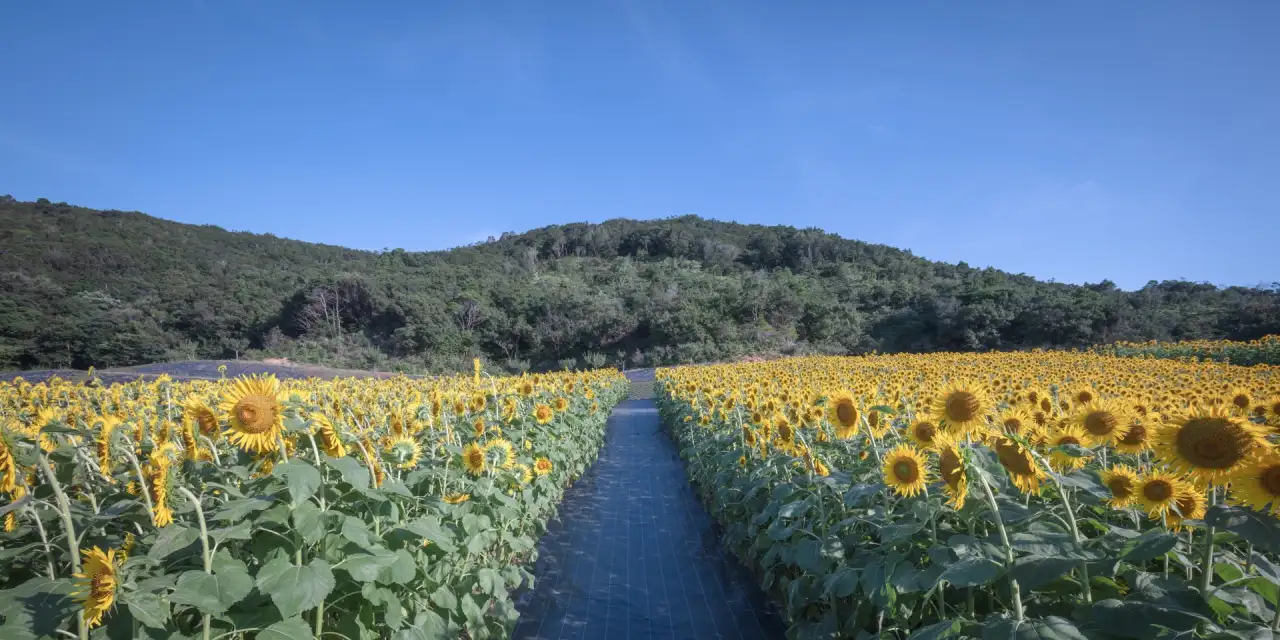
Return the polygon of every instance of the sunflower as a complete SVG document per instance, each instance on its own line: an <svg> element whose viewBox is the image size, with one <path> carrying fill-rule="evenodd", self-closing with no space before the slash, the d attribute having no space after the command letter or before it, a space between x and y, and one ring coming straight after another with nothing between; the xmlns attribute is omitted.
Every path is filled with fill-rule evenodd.
<svg viewBox="0 0 1280 640"><path fill-rule="evenodd" d="M542 476L549 474L553 469L553 464L547 457L540 457L535 460L533 469L536 475Z"/></svg>
<svg viewBox="0 0 1280 640"><path fill-rule="evenodd" d="M816 475L824 477L829 476L830 472L829 467L820 460L813 460L813 471Z"/></svg>
<svg viewBox="0 0 1280 640"><path fill-rule="evenodd" d="M1114 465L1109 469L1100 473L1100 479L1103 485L1109 489L1112 497L1107 501L1112 508L1121 509L1133 504L1137 498L1136 490L1139 482L1139 477L1136 471L1126 465Z"/></svg>
<svg viewBox="0 0 1280 640"><path fill-rule="evenodd" d="M963 383L952 383L939 392L933 402L933 418L945 430L955 430L968 432L982 425L991 408L988 399L980 387Z"/></svg>
<svg viewBox="0 0 1280 640"><path fill-rule="evenodd" d="M465 447L462 453L463 464L466 470L473 475L481 475L484 471L486 466L485 451L479 444L472 442Z"/></svg>
<svg viewBox="0 0 1280 640"><path fill-rule="evenodd" d="M927 420L917 420L910 425L907 430L908 438L918 447L925 450L932 449L940 433L935 424Z"/></svg>
<svg viewBox="0 0 1280 640"><path fill-rule="evenodd" d="M443 501L449 504L458 505L471 499L471 495L466 493L451 493L442 497Z"/></svg>
<svg viewBox="0 0 1280 640"><path fill-rule="evenodd" d="M338 431L326 415L317 413L311 416L312 424L318 427L318 433L320 437L319 444L320 449L328 456L336 458L344 457L346 453L346 448L339 436Z"/></svg>
<svg viewBox="0 0 1280 640"><path fill-rule="evenodd" d="M925 490L927 480L924 459L918 451L909 445L899 445L885 455L882 472L886 484L894 489L899 495L909 497L914 496Z"/></svg>
<svg viewBox="0 0 1280 640"><path fill-rule="evenodd" d="M406 434L392 436L387 442L383 450L391 456L399 470L411 469L417 466L421 459L421 448L419 444L413 437Z"/></svg>
<svg viewBox="0 0 1280 640"><path fill-rule="evenodd" d="M569 400L562 396L557 396L553 402L553 407L556 412L562 412L566 411L569 407Z"/></svg>
<svg viewBox="0 0 1280 640"><path fill-rule="evenodd" d="M101 624L102 618L114 605L117 587L117 576L118 562L115 549L103 550L96 546L91 549L82 551L82 572L75 574L78 599L83 603L85 621L91 628Z"/></svg>
<svg viewBox="0 0 1280 640"><path fill-rule="evenodd" d="M1037 429L1040 425L1030 411L1021 407L1012 407L1000 413L996 419L996 427L1007 433L1027 437L1029 431Z"/></svg>
<svg viewBox="0 0 1280 640"><path fill-rule="evenodd" d="M527 485L533 481L534 477L533 471L528 465L521 463L516 463L514 467L522 485Z"/></svg>
<svg viewBox="0 0 1280 640"><path fill-rule="evenodd" d="M216 439L220 431L218 418L212 408L202 399L192 394L187 400L184 406L184 415L196 424L201 434L212 439Z"/></svg>
<svg viewBox="0 0 1280 640"><path fill-rule="evenodd" d="M5 428L0 427L0 491L11 492L18 488L17 480L18 464L13 454L12 443Z"/></svg>
<svg viewBox="0 0 1280 640"><path fill-rule="evenodd" d="M223 394L220 406L222 412L230 416L227 435L231 443L251 453L275 452L278 448L278 442L283 431L283 414L281 403L285 397L278 380L273 376L254 376L240 378L231 383L230 388Z"/></svg>
<svg viewBox="0 0 1280 640"><path fill-rule="evenodd" d="M1175 475L1166 471L1158 471L1139 479L1136 496L1138 502L1150 517L1159 519L1169 514L1171 509L1179 495L1187 490L1187 483Z"/></svg>
<svg viewBox="0 0 1280 640"><path fill-rule="evenodd" d="M1052 467L1061 473L1067 473L1081 468L1087 464L1089 456L1073 456L1058 448L1073 445L1084 448L1088 437L1082 428L1074 426L1067 426L1050 437L1049 444L1053 449L1050 453L1049 460Z"/></svg>
<svg viewBox="0 0 1280 640"><path fill-rule="evenodd" d="M992 447L996 453L998 461L1008 474L1010 479L1018 489L1025 493L1038 493L1041 481L1045 476L1045 472L1036 462L1032 454L1021 444L1009 437L1003 435L995 440Z"/></svg>
<svg viewBox="0 0 1280 640"><path fill-rule="evenodd" d="M1207 507L1205 492L1191 483L1186 483L1177 493L1174 502L1176 506L1176 510L1171 509L1168 513L1166 521L1168 528L1179 530L1183 528L1183 523L1188 520L1199 520L1205 517Z"/></svg>
<svg viewBox="0 0 1280 640"><path fill-rule="evenodd" d="M1196 480L1212 483L1239 471L1257 454L1267 446L1262 429L1218 407L1196 407L1186 414L1178 416L1159 427L1154 438L1157 457L1175 470L1189 475Z"/></svg>
<svg viewBox="0 0 1280 640"><path fill-rule="evenodd" d="M156 526L162 528L173 523L173 510L168 506L169 464L165 455L157 456L153 455L152 459L147 462L148 469L144 471L149 484L148 488L153 502L153 518Z"/></svg>
<svg viewBox="0 0 1280 640"><path fill-rule="evenodd" d="M1113 442L1114 448L1121 453L1134 454L1140 453L1151 447L1151 430L1143 423L1137 420L1132 420L1122 436Z"/></svg>
<svg viewBox="0 0 1280 640"><path fill-rule="evenodd" d="M883 439L888 433L891 427L891 421L884 418L880 411L873 410L869 410L866 415L869 432L877 439Z"/></svg>
<svg viewBox="0 0 1280 640"><path fill-rule="evenodd" d="M487 407L487 398L484 393L476 392L471 395L469 405L471 412L476 413L482 413Z"/></svg>
<svg viewBox="0 0 1280 640"><path fill-rule="evenodd" d="M939 473L943 481L945 491L949 497L949 504L956 510L963 508L967 497L967 474L958 443L952 435L940 433L934 441L934 448L937 452L939 457Z"/></svg>
<svg viewBox="0 0 1280 640"><path fill-rule="evenodd" d="M510 469L515 465L516 457L514 448L511 442L502 438L491 440L484 448L484 452L486 456L491 458L495 467L506 469Z"/></svg>
<svg viewBox="0 0 1280 640"><path fill-rule="evenodd" d="M773 421L774 430L783 443L790 445L794 442L795 431L786 416L781 414L776 414Z"/></svg>
<svg viewBox="0 0 1280 640"><path fill-rule="evenodd" d="M1234 501L1260 512L1280 515L1280 453L1270 452L1256 458L1232 477L1231 490Z"/></svg>
<svg viewBox="0 0 1280 640"><path fill-rule="evenodd" d="M1226 397L1231 408L1243 415L1247 415L1249 412L1253 403L1252 395L1249 390L1241 388L1236 388Z"/></svg>
<svg viewBox="0 0 1280 640"><path fill-rule="evenodd" d="M1109 444L1119 438L1123 438L1131 422L1117 404L1101 401L1095 401L1081 406L1071 419L1072 423L1086 434L1089 444L1098 445Z"/></svg>
<svg viewBox="0 0 1280 640"><path fill-rule="evenodd" d="M540 424L547 424L554 418L555 412L549 405L538 403L534 409L534 416L536 421Z"/></svg>
<svg viewBox="0 0 1280 640"><path fill-rule="evenodd" d="M834 426L837 438L846 440L856 434L860 420L860 415L852 395L847 392L841 392L832 396L829 408L829 419Z"/></svg>

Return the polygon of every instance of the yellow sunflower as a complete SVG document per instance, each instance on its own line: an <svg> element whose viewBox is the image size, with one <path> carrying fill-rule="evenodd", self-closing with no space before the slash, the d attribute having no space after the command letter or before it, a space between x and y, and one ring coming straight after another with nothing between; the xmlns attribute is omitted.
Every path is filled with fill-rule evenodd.
<svg viewBox="0 0 1280 640"><path fill-rule="evenodd" d="M231 443L251 453L275 452L278 448L278 442L283 430L283 412L281 404L285 397L278 380L273 376L255 376L235 379L223 394L220 405L221 411L229 416L229 429L226 434Z"/></svg>
<svg viewBox="0 0 1280 640"><path fill-rule="evenodd" d="M932 449L940 433L936 426L933 422L926 420L917 420L910 425L907 430L907 437L918 447L925 450Z"/></svg>
<svg viewBox="0 0 1280 640"><path fill-rule="evenodd" d="M479 444L472 442L465 447L462 453L463 464L466 470L473 475L481 475L486 468L485 451Z"/></svg>
<svg viewBox="0 0 1280 640"><path fill-rule="evenodd" d="M1173 469L1200 481L1213 483L1237 472L1246 466L1252 457L1262 452L1267 446L1263 430L1255 425L1218 407L1196 407L1185 414L1174 417L1156 430L1154 442L1157 457Z"/></svg>
<svg viewBox="0 0 1280 640"><path fill-rule="evenodd" d="M421 448L419 444L413 437L406 434L392 436L385 445L384 450L394 461L397 468L404 470L411 469L417 466L421 459Z"/></svg>
<svg viewBox="0 0 1280 640"><path fill-rule="evenodd" d="M466 493L451 493L442 497L443 501L449 504L460 504L467 501L471 498L471 495Z"/></svg>
<svg viewBox="0 0 1280 640"><path fill-rule="evenodd" d="M557 396L553 402L553 407L556 412L562 412L566 411L569 407L569 400L562 396Z"/></svg>
<svg viewBox="0 0 1280 640"><path fill-rule="evenodd" d="M539 424L547 424L554 418L555 412L549 405L538 403L534 409L534 417Z"/></svg>
<svg viewBox="0 0 1280 640"><path fill-rule="evenodd" d="M1151 431L1146 424L1137 420L1132 420L1122 436L1113 442L1113 447L1121 453L1134 454L1140 453L1151 448Z"/></svg>
<svg viewBox="0 0 1280 640"><path fill-rule="evenodd" d="M914 448L909 445L899 445L885 455L882 471L885 483L900 495L909 497L914 496L924 491L927 484L925 462L921 454Z"/></svg>
<svg viewBox="0 0 1280 640"><path fill-rule="evenodd" d="M1114 465L1109 469L1100 473L1100 479L1103 485L1109 489L1112 497L1107 501L1112 508L1120 509L1124 508L1134 503L1137 499L1137 492L1139 481L1139 476L1135 470L1125 465Z"/></svg>
<svg viewBox="0 0 1280 640"><path fill-rule="evenodd" d="M1183 523L1188 520L1200 520L1205 516L1207 509L1207 503L1204 490L1188 482L1177 492L1174 502L1176 508L1169 511L1166 520L1167 528L1179 530L1183 529Z"/></svg>
<svg viewBox="0 0 1280 640"><path fill-rule="evenodd" d="M1280 515L1280 453L1270 452L1257 457L1231 478L1231 491L1234 502L1247 506L1259 512Z"/></svg>
<svg viewBox="0 0 1280 640"><path fill-rule="evenodd" d="M1160 519L1169 514L1179 494L1184 493L1187 489L1188 483L1177 476L1166 471L1158 471L1140 478L1136 493L1137 500L1150 517Z"/></svg>
<svg viewBox="0 0 1280 640"><path fill-rule="evenodd" d="M346 456L346 447L340 438L337 430L326 415L317 413L311 416L313 426L317 427L317 431L320 438L318 444L321 450L330 457L338 458Z"/></svg>
<svg viewBox="0 0 1280 640"><path fill-rule="evenodd" d="M942 389L936 396L933 402L933 417L943 430L953 431L971 432L982 426L992 407L983 390L976 385L954 382Z"/></svg>
<svg viewBox="0 0 1280 640"><path fill-rule="evenodd" d="M85 621L91 628L101 624L103 617L114 605L117 586L117 575L118 563L115 549L103 550L96 546L91 549L82 551L82 572L75 574L78 599L83 603Z"/></svg>
<svg viewBox="0 0 1280 640"><path fill-rule="evenodd" d="M835 428L837 439L849 439L857 432L860 419L860 414L857 408L852 394L845 392L841 392L832 396L829 407L829 419Z"/></svg>
<svg viewBox="0 0 1280 640"><path fill-rule="evenodd" d="M1131 421L1119 404L1103 401L1095 401L1080 406L1071 418L1073 424L1081 430L1086 436L1089 444L1093 446L1113 443L1118 438L1123 438L1130 425Z"/></svg>
<svg viewBox="0 0 1280 640"><path fill-rule="evenodd" d="M966 501L968 485L967 474L959 445L954 437L944 433L937 436L934 440L934 449L939 455L939 472L949 499L948 503L955 509L962 509Z"/></svg>
<svg viewBox="0 0 1280 640"><path fill-rule="evenodd" d="M540 476L549 474L553 469L553 464L547 457L538 457L534 463L534 473Z"/></svg>
<svg viewBox="0 0 1280 640"><path fill-rule="evenodd" d="M1060 430L1049 438L1049 445L1054 449L1050 452L1049 461L1051 466L1061 473L1067 473L1084 467L1087 463L1090 456L1086 455L1079 457L1073 456L1058 448L1070 445L1086 447L1088 438L1082 428L1071 425Z"/></svg>
<svg viewBox="0 0 1280 640"><path fill-rule="evenodd" d="M13 455L12 444L5 428L0 427L0 491L11 492L17 487L18 467L16 460Z"/></svg>
<svg viewBox="0 0 1280 640"><path fill-rule="evenodd" d="M1036 462L1032 454L1021 444L1009 437L1002 436L995 439L992 446L997 455L998 460L1015 486L1024 493L1034 494L1039 492L1041 480L1046 476L1045 472Z"/></svg>
<svg viewBox="0 0 1280 640"><path fill-rule="evenodd" d="M220 432L219 420L211 407L202 399L192 394L186 401L184 407L184 414L195 423L201 434L212 439L216 439Z"/></svg>
<svg viewBox="0 0 1280 640"><path fill-rule="evenodd" d="M513 466L520 480L521 484L526 485L532 482L534 478L534 474L532 470L528 465L522 463L518 463Z"/></svg>

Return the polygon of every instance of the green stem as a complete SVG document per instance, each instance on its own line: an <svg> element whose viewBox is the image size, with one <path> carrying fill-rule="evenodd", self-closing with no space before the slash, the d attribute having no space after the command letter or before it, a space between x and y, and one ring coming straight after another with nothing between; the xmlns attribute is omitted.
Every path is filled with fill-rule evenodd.
<svg viewBox="0 0 1280 640"><path fill-rule="evenodd" d="M1208 598L1209 590L1212 583L1214 550L1214 540L1216 533L1215 527L1206 523L1206 533L1201 565L1202 573L1200 577L1199 589L1203 597ZM1208 492L1208 505L1211 509L1216 504L1216 490L1212 485Z"/></svg>
<svg viewBox="0 0 1280 640"><path fill-rule="evenodd" d="M1067 494L1059 482L1058 487L1061 500L1065 508L1069 525L1077 551L1084 552L1083 540L1080 534L1074 511ZM1083 597L1086 604L1093 603L1091 584L1087 561L1081 561L1079 568L1081 572Z"/></svg>
<svg viewBox="0 0 1280 640"><path fill-rule="evenodd" d="M40 469L54 492L66 535L69 554L71 558L72 574L81 574L80 551L70 508L70 503L67 497L42 451L37 446L37 459ZM89 636L89 629L84 618L84 612L81 608L77 614L79 636L80 640L87 640Z"/></svg>
<svg viewBox="0 0 1280 640"><path fill-rule="evenodd" d="M1012 570L1014 563L1014 552L1001 516L992 490L983 473L978 473L988 505L993 514L993 518L1002 542L1006 551L1006 570ZM1024 619L1024 613L1020 589L1016 579L1010 573L1009 582L1014 608L1015 620L1021 623Z"/></svg>
<svg viewBox="0 0 1280 640"><path fill-rule="evenodd" d="M139 483L139 492L144 501L152 526L155 527L155 519L154 506L150 496L150 488L144 475L138 460L129 446L121 447L131 463Z"/></svg>
<svg viewBox="0 0 1280 640"><path fill-rule="evenodd" d="M212 554L208 540L207 526L200 501L192 492L185 487L177 487L194 505L200 529L200 537L204 569L208 574L212 575ZM202 621L203 627L203 632L202 636L204 640L211 640L211 614L204 614Z"/></svg>

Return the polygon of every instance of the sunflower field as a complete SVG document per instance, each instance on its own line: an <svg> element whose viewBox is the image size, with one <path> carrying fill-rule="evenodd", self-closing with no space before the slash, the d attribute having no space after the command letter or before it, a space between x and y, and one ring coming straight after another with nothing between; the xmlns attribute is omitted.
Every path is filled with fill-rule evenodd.
<svg viewBox="0 0 1280 640"><path fill-rule="evenodd" d="M1207 360L1243 365L1269 364L1280 365L1280 335L1268 335L1258 339L1246 341L1212 340L1190 340L1174 342L1120 342L1096 348L1099 353L1128 357L1136 357Z"/></svg>
<svg viewBox="0 0 1280 640"><path fill-rule="evenodd" d="M920 638L1274 638L1280 628L1280 368L1122 358L1074 351L795 358L768 362L659 369L657 401L701 498L722 526L724 541L754 572L787 619L792 638L873 637Z"/></svg>
<svg viewBox="0 0 1280 640"><path fill-rule="evenodd" d="M176 638L286 640L315 637L412 639L506 637L517 615L510 593L529 582L535 546L564 491L597 458L609 409L626 396L626 378L611 370L490 379L477 375L423 379L278 380L270 376L179 383L166 377L110 387L15 381L0 386L0 638Z"/></svg>

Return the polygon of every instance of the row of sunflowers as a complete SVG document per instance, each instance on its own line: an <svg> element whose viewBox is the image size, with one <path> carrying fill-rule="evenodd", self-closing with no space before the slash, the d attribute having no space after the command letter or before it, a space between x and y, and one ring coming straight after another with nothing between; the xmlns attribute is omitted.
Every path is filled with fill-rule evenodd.
<svg viewBox="0 0 1280 640"><path fill-rule="evenodd" d="M425 639L506 637L518 615L509 594L530 582L536 544L564 491L597 458L609 409L626 396L626 379L613 370L495 378L476 375L425 379L280 380L269 376L180 383L167 377L112 386L14 382L0 385L0 638L176 638L284 640L308 637Z"/></svg>
<svg viewBox="0 0 1280 640"><path fill-rule="evenodd" d="M703 501L723 526L724 542L751 568L783 611L793 638L871 637L1104 638L1202 637L1260 639L1280 634L1280 368L1120 358L1087 353L1031 352L798 358L759 363L659 369L658 404Z"/></svg>
<svg viewBox="0 0 1280 640"><path fill-rule="evenodd" d="M1280 365L1280 335L1267 335L1255 340L1245 341L1215 340L1191 340L1171 342L1150 341L1144 342L1119 342L1095 348L1096 352L1125 357L1182 359L1199 361L1208 360L1248 366L1260 364Z"/></svg>

